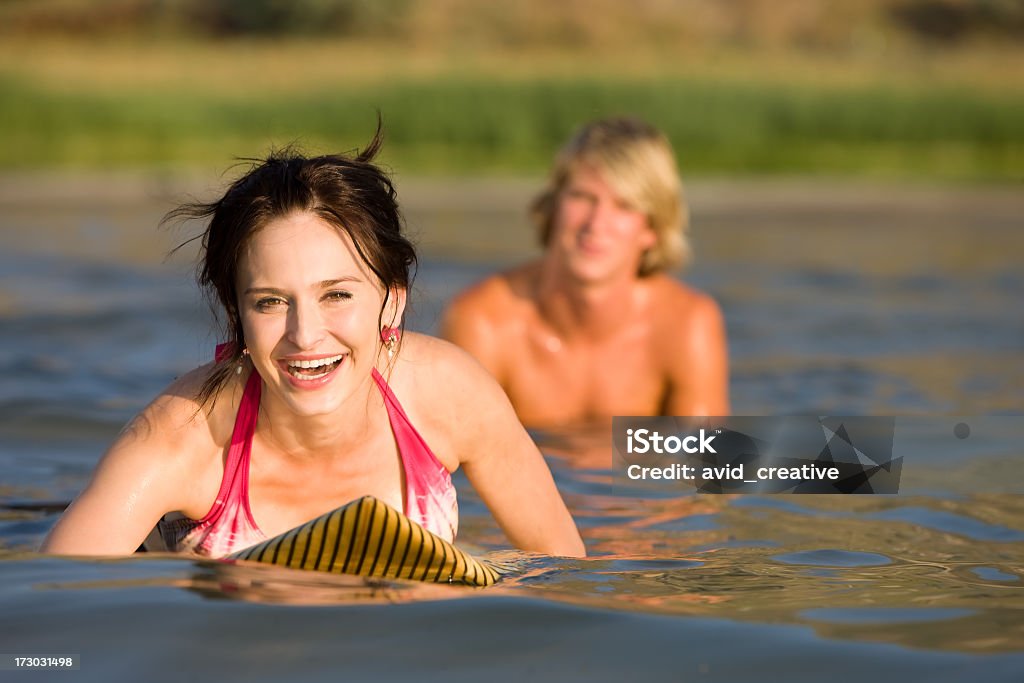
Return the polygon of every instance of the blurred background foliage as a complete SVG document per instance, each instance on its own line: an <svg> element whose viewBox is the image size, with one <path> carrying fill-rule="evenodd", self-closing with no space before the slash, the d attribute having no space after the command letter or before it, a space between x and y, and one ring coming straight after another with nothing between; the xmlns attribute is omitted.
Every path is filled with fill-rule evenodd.
<svg viewBox="0 0 1024 683"><path fill-rule="evenodd" d="M1024 4L1018 0L635 0L587 0L487 2L476 0L6 0L1 7L4 34L27 32L95 36L122 33L203 35L213 37L246 36L278 37L295 36L345 37L360 33L407 38L427 30L431 39L445 42L474 33L474 39L517 46L622 44L637 39L671 44L680 40L740 43L750 45L792 44L808 47L843 49L863 38L864 31L880 31L936 43L956 43L975 39L1016 41L1024 37Z"/></svg>
<svg viewBox="0 0 1024 683"><path fill-rule="evenodd" d="M640 114L665 129L676 145L685 175L808 174L1017 182L1024 178L1024 0L587 0L495 2L460 0L5 0L0 12L0 168L223 167L232 157L258 154L270 146L299 141L312 150L350 149L369 138L378 109L386 122L388 161L398 169L420 174L533 174L543 171L559 143L579 123L599 115Z"/></svg>

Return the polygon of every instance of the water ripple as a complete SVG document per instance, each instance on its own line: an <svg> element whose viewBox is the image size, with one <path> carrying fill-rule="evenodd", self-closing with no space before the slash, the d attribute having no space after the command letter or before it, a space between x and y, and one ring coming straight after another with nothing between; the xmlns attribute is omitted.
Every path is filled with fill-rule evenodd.
<svg viewBox="0 0 1024 683"><path fill-rule="evenodd" d="M892 559L880 554L848 551L835 549L821 549L819 550L794 552L772 556L773 560L786 564L831 567L865 567L886 565L892 563Z"/></svg>

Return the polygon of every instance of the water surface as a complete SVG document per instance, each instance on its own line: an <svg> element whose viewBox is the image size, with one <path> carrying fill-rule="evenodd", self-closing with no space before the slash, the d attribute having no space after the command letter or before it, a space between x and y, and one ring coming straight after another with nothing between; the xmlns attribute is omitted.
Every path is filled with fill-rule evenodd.
<svg viewBox="0 0 1024 683"><path fill-rule="evenodd" d="M938 446L908 456L900 496L668 496L611 486L609 439L605 433L536 433L586 541L590 559L562 560L513 553L471 488L457 475L462 515L459 543L477 554L494 553L517 568L499 587L484 590L383 582L159 556L100 561L43 557L32 552L124 422L176 375L207 359L217 338L183 256L161 262L175 235L153 229L171 193L161 184L86 181L47 192L23 180L0 196L0 653L82 655L75 680L180 680L186 675L255 681L446 680L835 680L1020 681L1024 671L1024 500L1010 483L1024 481L1020 448L993 447L976 434L955 452ZM684 277L722 302L730 336L733 404L736 414L1015 415L1024 408L1024 230L1024 203L1011 192L704 184L691 189L697 263ZM522 209L535 183L409 183L407 215L425 250L409 327L433 332L444 301L465 284L533 252ZM4 673L13 680L53 680L57 674Z"/></svg>

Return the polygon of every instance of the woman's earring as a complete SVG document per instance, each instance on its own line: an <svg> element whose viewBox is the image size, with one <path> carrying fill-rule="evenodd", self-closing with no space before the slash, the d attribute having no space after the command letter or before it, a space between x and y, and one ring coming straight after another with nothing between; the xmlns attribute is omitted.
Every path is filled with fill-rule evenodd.
<svg viewBox="0 0 1024 683"><path fill-rule="evenodd" d="M240 355L237 365L236 370L236 374L240 375L243 370L245 359L249 354L248 350L245 348L243 348Z"/></svg>
<svg viewBox="0 0 1024 683"><path fill-rule="evenodd" d="M400 338L400 330L394 327L388 326L384 326L381 330L381 339L387 350L389 359L393 358L396 345Z"/></svg>

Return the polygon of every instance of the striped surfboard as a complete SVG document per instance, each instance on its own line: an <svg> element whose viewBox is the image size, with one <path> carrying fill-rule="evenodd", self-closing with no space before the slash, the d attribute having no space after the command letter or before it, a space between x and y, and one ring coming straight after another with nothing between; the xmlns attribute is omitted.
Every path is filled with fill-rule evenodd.
<svg viewBox="0 0 1024 683"><path fill-rule="evenodd" d="M282 534L230 555L226 559L252 561L298 569L372 577L484 586L492 585L499 579L499 573L492 567L476 559L420 526L398 511L372 496L365 496Z"/></svg>

